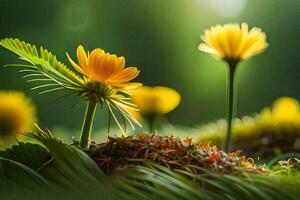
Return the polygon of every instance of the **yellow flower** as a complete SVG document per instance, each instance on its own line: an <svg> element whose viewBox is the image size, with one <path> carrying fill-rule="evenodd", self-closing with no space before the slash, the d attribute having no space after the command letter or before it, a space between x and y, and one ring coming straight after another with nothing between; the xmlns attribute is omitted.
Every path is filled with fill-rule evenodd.
<svg viewBox="0 0 300 200"><path fill-rule="evenodd" d="M254 27L249 31L247 23L242 23L241 26L238 24L231 24L219 25L212 27L204 32L205 33L201 37L204 43L201 43L198 47L198 49L214 56L214 57L223 59L227 61L233 61L235 62L243 60L248 59L253 56L260 53L266 49L268 45L266 41L266 36L264 32L260 28Z"/></svg>
<svg viewBox="0 0 300 200"><path fill-rule="evenodd" d="M273 122L278 121L296 122L300 122L300 110L299 103L296 99L288 97L282 97L278 99L273 103L272 109L268 108L264 108L261 112L261 119L265 121L269 121Z"/></svg>
<svg viewBox="0 0 300 200"><path fill-rule="evenodd" d="M132 96L132 100L137 106L142 114L143 115L163 115L168 113L173 110L179 105L181 97L180 96L178 92L170 88L165 87L161 86L149 87L151 86L143 86L134 92Z"/></svg>
<svg viewBox="0 0 300 200"><path fill-rule="evenodd" d="M127 83L137 77L140 71L135 67L131 67L125 68L125 57L117 57L116 55L107 53L103 50L99 48L93 50L90 54L85 52L84 48L81 44L77 49L77 57L79 65L72 60L68 54L67 55L68 58L73 67L80 73L89 78L98 82L106 84L114 88L125 89L135 89L143 85L140 83Z"/></svg>
<svg viewBox="0 0 300 200"><path fill-rule="evenodd" d="M24 95L23 93L15 91L0 91L0 101L1 99L0 106L0 139L14 135L18 138L22 137L22 134L17 134L32 130L37 119L36 116L36 111L35 107L29 98Z"/></svg>

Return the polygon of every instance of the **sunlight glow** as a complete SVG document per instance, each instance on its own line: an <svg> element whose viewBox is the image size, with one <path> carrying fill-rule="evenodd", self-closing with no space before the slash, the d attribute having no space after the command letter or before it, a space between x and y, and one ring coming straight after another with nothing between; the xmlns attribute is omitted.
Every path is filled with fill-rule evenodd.
<svg viewBox="0 0 300 200"><path fill-rule="evenodd" d="M247 2L247 0L211 0L211 4L216 13L221 16L230 18L235 17L240 15L246 6Z"/></svg>

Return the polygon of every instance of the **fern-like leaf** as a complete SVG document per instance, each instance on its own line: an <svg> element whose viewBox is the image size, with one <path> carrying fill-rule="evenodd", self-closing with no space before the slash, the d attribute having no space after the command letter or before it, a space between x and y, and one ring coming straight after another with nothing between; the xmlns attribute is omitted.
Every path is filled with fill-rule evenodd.
<svg viewBox="0 0 300 200"><path fill-rule="evenodd" d="M37 50L36 46L25 42L18 39L7 38L0 41L0 45L18 55L20 59L25 61L29 63L28 65L20 64L12 64L5 66L23 67L20 71L22 73L27 73L24 77L29 79L28 82L47 82L47 84L43 84L43 90L45 87L45 92L53 91L59 88L63 88L75 90L80 90L83 83L83 80L65 66L64 64L57 60L56 56L46 49L42 47L38 50ZM34 89L41 89L41 87L33 88ZM54 82L57 85L53 85Z"/></svg>

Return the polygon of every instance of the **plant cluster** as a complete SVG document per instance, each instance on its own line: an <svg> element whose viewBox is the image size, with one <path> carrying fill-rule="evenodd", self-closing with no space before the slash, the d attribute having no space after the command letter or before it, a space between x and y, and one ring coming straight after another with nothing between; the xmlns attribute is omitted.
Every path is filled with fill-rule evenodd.
<svg viewBox="0 0 300 200"><path fill-rule="evenodd" d="M148 87L140 88L143 84L130 82L138 76L140 72L136 67L125 67L125 58L108 53L98 47L89 53L81 44L77 49L77 63L67 54L70 63L77 72L72 71L49 51L42 47L38 48L34 45L15 39L7 38L0 41L0 46L18 55L24 63L11 64L6 66L18 67L28 81L39 84L31 89L40 90L42 94L64 89L87 101L87 107L79 140L70 145L64 143L48 130L44 131L38 127L34 134L28 130L22 130L30 138L39 142L40 144L25 143L19 142L11 148L0 152L0 194L10 198L16 189L19 196L31 199L123 199L127 200L142 199L184 199L189 200L196 199L233 199L298 199L300 188L298 171L293 172L293 179L290 173L299 163L283 163L276 172L279 176L274 173L269 173L268 167L255 165L253 159L240 156L240 150L229 153L234 114L235 100L234 95L236 70L240 62L260 53L267 48L266 35L261 29L255 27L248 31L248 24L244 23L240 25L236 24L217 25L205 31L202 37L203 42L199 46L199 50L206 52L228 64L228 112L226 134L223 138L224 142L224 152L206 142L199 144L193 142L191 138L181 139L175 136L162 136L155 134L143 134L126 136L126 122L134 128L134 124L141 125L133 115L140 109L143 117L156 116L164 115L176 108L180 101L180 95L174 90L164 87ZM107 142L99 144L91 140L92 127L97 105L106 106L109 111L108 119L110 128L111 117L115 121L123 135L119 137L108 137ZM119 122L118 116L122 118L124 126ZM151 130L154 124L149 122ZM287 173L283 178L282 172Z"/></svg>
<svg viewBox="0 0 300 200"><path fill-rule="evenodd" d="M94 49L91 53L87 53L81 44L77 49L77 57L79 65L74 62L67 53L67 56L71 64L78 73L82 74L82 76L77 75L56 58L51 52L41 46L39 49L35 46L18 39L6 38L0 41L0 45L10 51L18 55L21 60L26 64L11 64L5 66L16 67L20 67L19 72L23 73L28 82L35 82L40 84L32 89L35 90L41 90L40 94L47 93L63 89L77 95L88 102L81 133L80 144L81 148L88 148L90 140L94 117L96 110L97 104L101 104L101 108L106 105L109 110L109 119L112 117L125 135L125 132L116 116L115 112L119 113L125 124L126 120L134 129L134 124L140 125L138 121L131 115L130 110L137 110L136 106L130 102L130 93L143 85L140 83L134 83L128 82L138 76L139 72L136 67L125 67L125 58L110 54L99 48Z"/></svg>

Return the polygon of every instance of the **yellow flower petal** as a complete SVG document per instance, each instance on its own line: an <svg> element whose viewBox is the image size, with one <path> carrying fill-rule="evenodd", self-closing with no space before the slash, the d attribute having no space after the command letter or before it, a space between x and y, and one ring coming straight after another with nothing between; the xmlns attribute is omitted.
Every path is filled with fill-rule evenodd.
<svg viewBox="0 0 300 200"><path fill-rule="evenodd" d="M110 80L109 79L114 73L116 69L117 63L117 57L114 55L110 55L108 54L101 57L100 58L95 64L95 66L93 70L95 79L101 82L106 81Z"/></svg>
<svg viewBox="0 0 300 200"><path fill-rule="evenodd" d="M207 45L203 43L202 43L200 44L199 44L198 48L199 50L207 53L216 55L217 56L221 57L221 56L218 51L215 50L217 49L212 48Z"/></svg>
<svg viewBox="0 0 300 200"><path fill-rule="evenodd" d="M86 68L88 65L88 59L85 51L82 45L80 45L77 49L77 58L79 63L82 68Z"/></svg>
<svg viewBox="0 0 300 200"><path fill-rule="evenodd" d="M98 48L96 49L95 49L89 54L88 61L88 65L89 65L87 69L88 70L92 72L95 69L97 69L97 67L103 60L102 55L104 58L104 53L102 49Z"/></svg>
<svg viewBox="0 0 300 200"><path fill-rule="evenodd" d="M117 60L117 66L114 73L117 74L121 72L125 67L125 58L123 57L118 57Z"/></svg>
<svg viewBox="0 0 300 200"><path fill-rule="evenodd" d="M123 89L128 90L129 93L131 89L132 90L135 90L143 86L143 84L141 83L134 82L132 83L110 83L113 87L118 88L125 88Z"/></svg>
<svg viewBox="0 0 300 200"><path fill-rule="evenodd" d="M248 25L244 22L241 26L237 24L226 24L222 26L218 25L214 26L209 29L204 31L204 35L200 36L203 41L198 47L199 50L210 54L226 60L238 60L236 61L247 59L255 55L260 53L266 49L268 45L266 41L266 36L260 28L255 27L248 31Z"/></svg>
<svg viewBox="0 0 300 200"><path fill-rule="evenodd" d="M105 53L102 49L98 48L93 50L90 54L85 52L84 47L80 45L77 49L77 57L79 64L78 66L67 53L67 56L72 66L80 73L87 76L83 79L95 81L109 85L110 87L114 87L119 89L128 90L132 90L137 88L141 86L141 84L131 83L127 83L138 76L139 72L136 67L131 67L125 68L125 57L117 57L116 55L112 55L108 53Z"/></svg>
<svg viewBox="0 0 300 200"><path fill-rule="evenodd" d="M129 67L125 69L120 72L119 75L112 80L111 81L111 82L120 83L127 82L135 78L139 75L140 71L135 67Z"/></svg>
<svg viewBox="0 0 300 200"><path fill-rule="evenodd" d="M1 101L0 106L0 141L5 137L12 136L13 135L20 139L23 135L19 133L24 133L27 131L32 131L34 124L37 120L36 115L36 111L35 107L29 98L25 96L22 92L12 91L0 91L0 97Z"/></svg>
<svg viewBox="0 0 300 200"><path fill-rule="evenodd" d="M151 114L158 115L163 115L173 110L179 105L180 101L180 97L179 93L174 90L173 89L161 86L151 87L147 86L143 86L137 90L133 93L132 98L133 102L137 105L140 110L142 114L147 115Z"/></svg>
<svg viewBox="0 0 300 200"><path fill-rule="evenodd" d="M80 66L77 65L71 58L67 52L66 54L68 59L71 64L74 68L74 69L80 73L85 75L85 73Z"/></svg>
<svg viewBox="0 0 300 200"><path fill-rule="evenodd" d="M290 97L281 97L274 102L271 108L265 108L261 111L260 115L262 120L274 123L277 122L299 122L300 120L300 106L298 100L295 99Z"/></svg>

